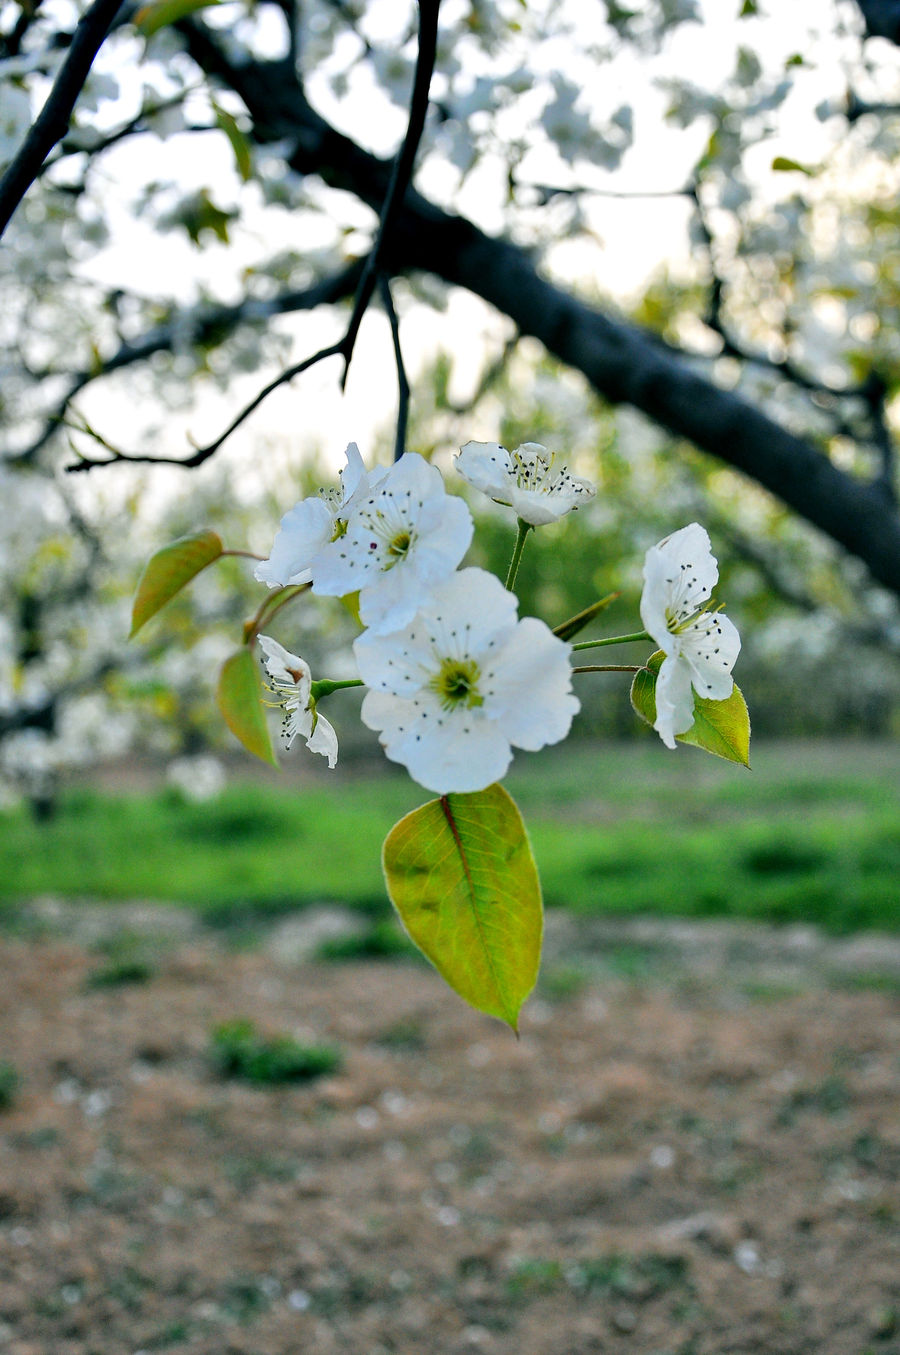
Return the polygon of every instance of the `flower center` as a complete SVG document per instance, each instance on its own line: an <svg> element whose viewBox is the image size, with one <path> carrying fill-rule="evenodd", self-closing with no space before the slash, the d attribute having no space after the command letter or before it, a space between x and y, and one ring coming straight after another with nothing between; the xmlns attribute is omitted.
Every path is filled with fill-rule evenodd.
<svg viewBox="0 0 900 1355"><path fill-rule="evenodd" d="M483 705L483 698L478 691L477 686L479 671L477 664L472 660L456 660L444 659L438 673L434 676L429 685L439 698L444 709L449 710L462 706L473 708Z"/></svg>
<svg viewBox="0 0 900 1355"><path fill-rule="evenodd" d="M401 530L395 534L393 538L388 542L387 550L388 554L396 560L403 558L407 553L411 544L411 537L409 532L405 530Z"/></svg>

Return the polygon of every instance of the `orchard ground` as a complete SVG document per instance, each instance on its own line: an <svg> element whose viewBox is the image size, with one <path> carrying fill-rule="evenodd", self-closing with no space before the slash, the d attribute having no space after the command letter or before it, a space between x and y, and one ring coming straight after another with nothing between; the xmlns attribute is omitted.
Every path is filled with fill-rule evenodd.
<svg viewBox="0 0 900 1355"><path fill-rule="evenodd" d="M747 919L653 917L644 909L550 909L543 978L523 1014L521 1040L459 1002L364 900L296 907L316 885L311 836L299 856L311 862L294 906L263 906L263 881L246 874L244 909L224 812L188 815L194 854L225 854L236 881L232 898L215 875L208 908L188 891L191 908L96 891L94 900L21 896L5 910L0 1086L4 1146L0 1160L0 1350L15 1355L110 1355L167 1350L252 1355L316 1352L530 1355L717 1355L756 1352L900 1355L900 937L888 908L879 930L853 930L853 913L778 927ZM645 781L609 752L588 793L568 796L564 764L546 764L544 810L529 784L517 788L529 821L594 827L595 861L638 841L636 823L685 869L684 841L705 860L691 832L718 832L725 862L745 862L754 831L759 887L781 880L813 890L834 871L860 910L881 899L897 842L897 752L847 747L813 752L805 767L789 749L762 756L757 808L736 806L712 761L687 753L671 776L697 778L689 804L675 781L654 783L652 814ZM87 831L84 871L96 870L102 852L96 800L79 791ZM127 831L140 804L151 832L163 801L145 796L120 812ZM278 1082L312 1051L328 1069L312 1079ZM258 857L264 841L259 800L243 848ZM587 874L598 896L628 872ZM45 842L65 845L71 805ZM394 813L400 782L389 784L377 812ZM248 1040L268 1053L262 1063L241 1061ZM26 831L19 820L6 820L5 838ZM698 884L682 874L682 898Z"/></svg>

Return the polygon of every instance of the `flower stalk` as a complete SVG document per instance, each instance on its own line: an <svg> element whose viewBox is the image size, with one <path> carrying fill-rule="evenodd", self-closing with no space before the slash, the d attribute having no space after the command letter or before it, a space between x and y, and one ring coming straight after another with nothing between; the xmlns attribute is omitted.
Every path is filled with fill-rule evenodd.
<svg viewBox="0 0 900 1355"><path fill-rule="evenodd" d="M517 576L520 562L528 534L535 529L532 524L519 517L517 521L517 537L505 584L507 591L513 591Z"/></svg>
<svg viewBox="0 0 900 1355"><path fill-rule="evenodd" d="M620 636L607 637L595 640L579 642L572 646L573 651L576 651L619 644L646 641L653 639L646 630L636 633Z"/></svg>

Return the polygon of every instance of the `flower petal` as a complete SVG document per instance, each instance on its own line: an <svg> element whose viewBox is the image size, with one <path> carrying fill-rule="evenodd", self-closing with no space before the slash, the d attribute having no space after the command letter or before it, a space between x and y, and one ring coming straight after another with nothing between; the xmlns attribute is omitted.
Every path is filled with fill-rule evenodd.
<svg viewBox="0 0 900 1355"><path fill-rule="evenodd" d="M730 696L733 686L731 671L740 651L741 643L737 629L727 616L719 612L703 612L679 635L682 655L690 666L694 688L702 696L714 700L724 700Z"/></svg>
<svg viewBox="0 0 900 1355"><path fill-rule="evenodd" d="M272 587L306 583L312 578L311 566L315 557L331 539L334 528L333 514L321 498L314 496L300 501L282 518L269 558L256 566L254 573L256 579Z"/></svg>
<svg viewBox="0 0 900 1355"><path fill-rule="evenodd" d="M655 692L657 714L654 726L666 746L673 750L676 746L675 735L686 732L694 722L694 699L691 668L682 657L666 657L659 671Z"/></svg>
<svg viewBox="0 0 900 1355"><path fill-rule="evenodd" d="M461 448L454 458L457 472L471 485L493 498L500 497L501 501L509 502L510 477L512 473L510 452L498 443L485 443L470 441Z"/></svg>
<svg viewBox="0 0 900 1355"><path fill-rule="evenodd" d="M498 649L484 673L482 681L485 714L494 719L513 744L530 751L558 742L568 734L574 716L580 708L580 702L572 693L569 647L557 638L542 621L529 617L521 620Z"/></svg>
<svg viewBox="0 0 900 1355"><path fill-rule="evenodd" d="M717 562L711 553L711 544L707 533L698 523L692 523L665 538L646 552L644 567L644 586L640 606L641 617L646 630L666 653L673 652L669 620L685 621L709 600L718 577Z"/></svg>
<svg viewBox="0 0 900 1355"><path fill-rule="evenodd" d="M380 741L388 757L405 765L413 779L426 788L439 794L468 792L483 789L504 776L512 759L511 744L494 722L486 718L480 709L461 708L446 713L433 693L427 691L410 700L371 690L363 701L361 716L367 727L380 731Z"/></svg>
<svg viewBox="0 0 900 1355"><path fill-rule="evenodd" d="M302 658L287 651L280 643L268 636L260 634L257 638L261 649L265 656L264 664L271 680L282 689L286 687L294 689L290 693L290 700L296 699L304 708L308 704L311 685L311 671L308 665Z"/></svg>
<svg viewBox="0 0 900 1355"><path fill-rule="evenodd" d="M306 738L307 745L310 750L327 758L329 768L334 769L338 756L338 742L336 732L328 720L318 712L315 725Z"/></svg>

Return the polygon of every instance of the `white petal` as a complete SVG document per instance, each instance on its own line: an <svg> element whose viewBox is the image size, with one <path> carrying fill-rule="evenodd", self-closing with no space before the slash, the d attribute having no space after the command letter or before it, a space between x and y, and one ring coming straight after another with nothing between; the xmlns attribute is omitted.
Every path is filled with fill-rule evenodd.
<svg viewBox="0 0 900 1355"><path fill-rule="evenodd" d="M681 651L691 669L694 687L698 694L713 700L724 700L730 695L733 687L731 672L740 650L741 644L737 629L727 616L718 612L701 613L680 635Z"/></svg>
<svg viewBox="0 0 900 1355"><path fill-rule="evenodd" d="M311 566L315 557L330 540L334 529L333 516L327 505L319 497L315 496L300 501L283 517L268 559L258 564L254 572L255 578L271 587L309 582L312 576Z"/></svg>
<svg viewBox="0 0 900 1355"><path fill-rule="evenodd" d="M676 748L675 735L685 733L694 722L694 699L690 667L682 657L666 657L660 669L656 684L655 695L657 715L654 728L660 735L666 746L672 749Z"/></svg>
<svg viewBox="0 0 900 1355"><path fill-rule="evenodd" d="M415 537L406 556L385 572L377 574L359 594L360 617L365 625L379 632L395 631L409 623L417 613L429 604L435 585L453 573L469 546L473 532L473 523L468 509L462 499L443 495L438 499L429 500L423 506L415 526Z"/></svg>
<svg viewBox="0 0 900 1355"><path fill-rule="evenodd" d="M270 637L261 634L256 638L265 656L265 667L272 681L285 685L291 685L296 688L296 698L304 707L308 703L311 683L311 671L308 665L302 658L289 652L278 642Z"/></svg>
<svg viewBox="0 0 900 1355"><path fill-rule="evenodd" d="M428 641L428 633L421 625L413 624L400 631L383 635L367 630L354 641L353 648L360 677L367 687L399 695L412 695L427 683L433 671L433 650Z"/></svg>
<svg viewBox="0 0 900 1355"><path fill-rule="evenodd" d="M483 789L504 776L513 757L509 742L493 721L486 719L480 710L459 708L449 713L444 711L436 697L428 691L415 699L398 698L381 692L368 692L364 700L361 713L363 721L368 727L381 731L381 742L388 757L406 766L413 779L426 788L439 794L468 792Z"/></svg>
<svg viewBox="0 0 900 1355"><path fill-rule="evenodd" d="M328 765L331 770L335 767L338 755L338 742L336 732L328 720L318 712L315 727L307 738L307 745L310 750L326 757L328 761Z"/></svg>
<svg viewBox="0 0 900 1355"><path fill-rule="evenodd" d="M458 472L468 483L493 498L499 497L509 503L508 492L510 488L511 460L509 451L497 443L483 443L470 441L461 448L455 459L455 465Z"/></svg>
<svg viewBox="0 0 900 1355"><path fill-rule="evenodd" d="M400 694L410 694L425 686L446 658L475 659L481 668L491 663L491 656L516 624L516 598L504 588L496 577L481 569L469 568L454 573L432 590L426 607L406 626L396 632L381 634L368 630L354 642L354 650L361 678L367 686Z"/></svg>
<svg viewBox="0 0 900 1355"><path fill-rule="evenodd" d="M557 521L571 511L589 501L597 492L589 481L570 475L564 487L557 489L526 489L512 488L510 497L512 506L520 518L534 526L545 525Z"/></svg>
<svg viewBox="0 0 900 1355"><path fill-rule="evenodd" d="M360 590L359 601L360 620L375 633L381 634L394 632L407 625L428 602L432 589L418 577L408 560L398 562L389 572L376 575L372 582Z"/></svg>
<svg viewBox="0 0 900 1355"><path fill-rule="evenodd" d="M285 707L282 729L282 736L285 748L290 749L295 739L300 736L308 741L312 725L312 712L304 705Z"/></svg>
<svg viewBox="0 0 900 1355"><path fill-rule="evenodd" d="M644 586L640 606L641 617L646 630L666 653L673 652L668 623L670 618L685 620L700 609L709 599L718 577L717 562L712 555L708 534L699 524L693 523L667 537L646 552L644 567Z"/></svg>
<svg viewBox="0 0 900 1355"><path fill-rule="evenodd" d="M572 692L569 647L557 638L542 621L529 617L521 620L497 651L483 675L478 689L484 694L484 713L496 721L506 737L516 746L532 751L565 738L580 704Z"/></svg>
<svg viewBox="0 0 900 1355"><path fill-rule="evenodd" d="M342 503L346 504L357 488L366 470L358 446L355 442L350 442L345 451L347 466L340 472L340 477L342 489Z"/></svg>

